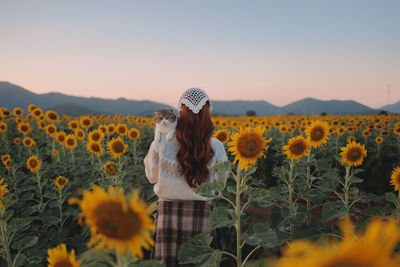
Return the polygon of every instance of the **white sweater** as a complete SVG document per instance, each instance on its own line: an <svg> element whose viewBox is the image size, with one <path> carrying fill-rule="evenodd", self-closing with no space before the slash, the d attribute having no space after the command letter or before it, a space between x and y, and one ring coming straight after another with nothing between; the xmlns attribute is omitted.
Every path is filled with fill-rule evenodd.
<svg viewBox="0 0 400 267"><path fill-rule="evenodd" d="M200 200L205 201L209 199L194 192L187 183L185 177L179 174L180 166L176 158L177 153L179 149L175 135L171 140L168 141L163 137L160 142L153 141L144 160L145 169L145 173L149 181L153 184L155 184L153 189L156 195L158 195L160 200ZM225 183L230 172L218 170L209 167L217 163L223 162L228 160L224 146L218 139L211 137L211 143L214 153L213 157L208 164L210 172L210 176L208 181L213 181L217 180Z"/></svg>

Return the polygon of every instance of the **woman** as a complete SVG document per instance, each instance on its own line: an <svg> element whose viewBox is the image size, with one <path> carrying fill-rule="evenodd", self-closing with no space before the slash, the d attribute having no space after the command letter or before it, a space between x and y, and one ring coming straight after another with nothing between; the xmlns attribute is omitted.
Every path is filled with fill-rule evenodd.
<svg viewBox="0 0 400 267"><path fill-rule="evenodd" d="M211 232L207 222L211 211L211 199L199 195L192 190L206 181L219 181L226 182L229 172L212 169L210 166L228 160L224 146L220 141L212 136L214 127L211 120L210 101L206 93L198 88L190 88L183 93L179 101L178 108L179 114L176 129L176 136L169 140L163 139L159 142L153 141L144 160L146 176L150 182L154 184L154 193L159 196L158 211L156 222L156 232L154 258L158 260L162 260L169 266L179 266L177 258L181 245L191 239L195 235L202 232Z"/></svg>

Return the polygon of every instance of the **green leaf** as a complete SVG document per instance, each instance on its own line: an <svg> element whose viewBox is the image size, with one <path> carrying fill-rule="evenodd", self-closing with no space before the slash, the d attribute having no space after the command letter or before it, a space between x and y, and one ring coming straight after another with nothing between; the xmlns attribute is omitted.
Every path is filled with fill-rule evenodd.
<svg viewBox="0 0 400 267"><path fill-rule="evenodd" d="M396 195L392 192L388 192L384 194L386 195L385 196L387 201L396 202L397 200L397 199Z"/></svg>
<svg viewBox="0 0 400 267"><path fill-rule="evenodd" d="M345 214L345 210L343 209L339 209L336 204L337 203L332 202L328 202L323 205L322 216L324 222L327 222L331 220L341 216Z"/></svg>
<svg viewBox="0 0 400 267"><path fill-rule="evenodd" d="M30 247L34 245L38 242L38 237L36 236L26 236L17 241L12 244L12 248L19 250L21 250Z"/></svg>
<svg viewBox="0 0 400 267"><path fill-rule="evenodd" d="M183 264L192 263L196 264L196 266L202 267L206 267L218 266L222 259L222 252L219 250L215 250L210 247L211 241L212 243L213 238L210 234L206 233L201 233L196 235L188 242L183 244L179 252L178 257L179 263Z"/></svg>
<svg viewBox="0 0 400 267"><path fill-rule="evenodd" d="M16 232L22 229L31 224L31 222L36 218L32 217L27 217L25 218L13 218L9 223L9 227L12 232Z"/></svg>
<svg viewBox="0 0 400 267"><path fill-rule="evenodd" d="M352 176L350 180L350 184L361 183L364 181L363 179L355 176Z"/></svg>
<svg viewBox="0 0 400 267"><path fill-rule="evenodd" d="M206 182L202 184L195 189L195 192L203 196L208 197L213 197L217 196L219 192L220 192L224 189L225 185L223 182L217 181L213 181L215 182Z"/></svg>
<svg viewBox="0 0 400 267"><path fill-rule="evenodd" d="M167 265L161 261L151 260L139 260L135 262L134 263L129 265L130 266L150 267L164 267Z"/></svg>
<svg viewBox="0 0 400 267"><path fill-rule="evenodd" d="M355 175L364 171L366 171L364 169L360 168L356 169L353 169L351 173L353 175Z"/></svg>
<svg viewBox="0 0 400 267"><path fill-rule="evenodd" d="M218 170L227 171L231 171L233 169L233 165L230 161L227 161L223 162L215 164L212 166L210 167Z"/></svg>
<svg viewBox="0 0 400 267"><path fill-rule="evenodd" d="M17 256L19 257L15 260L14 258L15 262L15 266L17 267L19 266L23 266L23 265L27 259L26 255L22 253L21 253Z"/></svg>
<svg viewBox="0 0 400 267"><path fill-rule="evenodd" d="M277 234L271 229L267 223L257 223L253 225L242 235L242 239L248 244L252 246L255 246L259 245L264 248L271 248L275 247L279 245L277 239Z"/></svg>
<svg viewBox="0 0 400 267"><path fill-rule="evenodd" d="M229 227L233 225L234 221L235 211L232 209L227 209L223 207L216 207L211 213L209 219L209 224L212 229L223 227Z"/></svg>
<svg viewBox="0 0 400 267"><path fill-rule="evenodd" d="M248 176L256 172L257 168L258 167L249 167L245 173L246 176Z"/></svg>
<svg viewBox="0 0 400 267"><path fill-rule="evenodd" d="M112 257L110 255L108 251L100 249L93 248L91 249L90 249L79 256L79 260L87 262L90 262L101 263L99 262L108 263L112 265L113 265L114 261Z"/></svg>

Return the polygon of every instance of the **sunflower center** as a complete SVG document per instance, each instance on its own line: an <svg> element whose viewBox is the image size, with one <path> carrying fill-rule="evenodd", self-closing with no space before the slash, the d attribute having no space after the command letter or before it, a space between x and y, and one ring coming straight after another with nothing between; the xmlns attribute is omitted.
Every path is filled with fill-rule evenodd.
<svg viewBox="0 0 400 267"><path fill-rule="evenodd" d="M48 129L49 133L54 133L55 131L56 130L52 127L49 127Z"/></svg>
<svg viewBox="0 0 400 267"><path fill-rule="evenodd" d="M218 134L217 139L218 139L222 142L226 141L227 139L227 134L224 132L222 132Z"/></svg>
<svg viewBox="0 0 400 267"><path fill-rule="evenodd" d="M124 149L124 144L123 146L122 142L116 141L118 142L114 142L112 145L112 151L115 153L123 153Z"/></svg>
<svg viewBox="0 0 400 267"><path fill-rule="evenodd" d="M75 144L75 141L72 139L68 139L67 142L67 144L71 146Z"/></svg>
<svg viewBox="0 0 400 267"><path fill-rule="evenodd" d="M299 142L294 144L290 147L290 152L296 155L298 155L302 154L305 150L306 147L304 143L303 142Z"/></svg>
<svg viewBox="0 0 400 267"><path fill-rule="evenodd" d="M359 149L355 148L353 149L351 149L348 153L348 160L354 162L360 159L361 155L361 151L360 153Z"/></svg>
<svg viewBox="0 0 400 267"><path fill-rule="evenodd" d="M127 130L123 127L121 127L118 129L119 133L125 133L126 131Z"/></svg>
<svg viewBox="0 0 400 267"><path fill-rule="evenodd" d="M106 202L99 206L94 210L95 224L97 226L99 233L104 235L110 238L121 240L129 240L140 231L141 227L141 221L137 214L128 207L125 211L120 203L112 202Z"/></svg>
<svg viewBox="0 0 400 267"><path fill-rule="evenodd" d="M238 139L238 151L242 157L247 158L252 158L257 157L261 150L262 149L260 137L257 134L253 133L249 133L242 136Z"/></svg>
<svg viewBox="0 0 400 267"><path fill-rule="evenodd" d="M312 141L320 141L324 136L324 130L322 128L318 127L314 128L311 132L310 137Z"/></svg>
<svg viewBox="0 0 400 267"><path fill-rule="evenodd" d="M132 138L136 138L137 136L137 132L136 131L132 131L130 135Z"/></svg>
<svg viewBox="0 0 400 267"><path fill-rule="evenodd" d="M29 164L32 168L35 168L38 164L39 163L35 160L31 160Z"/></svg>
<svg viewBox="0 0 400 267"><path fill-rule="evenodd" d="M90 124L90 120L86 119L85 120L84 119L82 123L84 124L82 125L89 126Z"/></svg>
<svg viewBox="0 0 400 267"><path fill-rule="evenodd" d="M91 147L94 152L99 152L100 150L100 148L98 144L97 143L93 143Z"/></svg>
<svg viewBox="0 0 400 267"><path fill-rule="evenodd" d="M58 139L60 142L64 142L65 141L65 137L62 135L61 134L58 138Z"/></svg>
<svg viewBox="0 0 400 267"><path fill-rule="evenodd" d="M23 132L24 132L28 130L27 126L23 125L22 124L21 129Z"/></svg>
<svg viewBox="0 0 400 267"><path fill-rule="evenodd" d="M100 137L100 134L98 133L94 133L92 136L92 140L95 141L99 141Z"/></svg>
<svg viewBox="0 0 400 267"><path fill-rule="evenodd" d="M69 261L71 260L63 258L59 260L54 264L52 265L55 267L73 267L73 264Z"/></svg>

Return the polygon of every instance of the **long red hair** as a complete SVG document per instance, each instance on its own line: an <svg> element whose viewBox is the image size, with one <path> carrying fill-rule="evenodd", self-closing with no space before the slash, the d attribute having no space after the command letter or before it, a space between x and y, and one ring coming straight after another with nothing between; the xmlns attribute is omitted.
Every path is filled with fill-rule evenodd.
<svg viewBox="0 0 400 267"><path fill-rule="evenodd" d="M210 173L208 169L208 163L214 155L214 152L210 143L214 126L211 120L210 105L208 100L199 113L195 114L188 108L182 104L181 109L176 128L176 138L179 145L179 149L177 155L177 159L181 168L181 175L185 176L186 180L190 187L196 187L206 181L209 177Z"/></svg>

